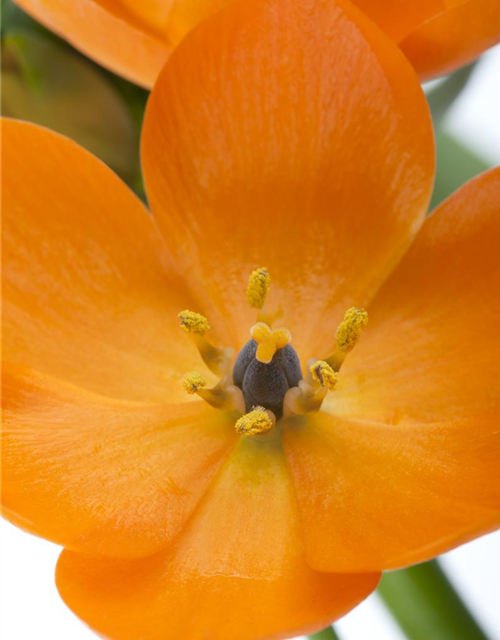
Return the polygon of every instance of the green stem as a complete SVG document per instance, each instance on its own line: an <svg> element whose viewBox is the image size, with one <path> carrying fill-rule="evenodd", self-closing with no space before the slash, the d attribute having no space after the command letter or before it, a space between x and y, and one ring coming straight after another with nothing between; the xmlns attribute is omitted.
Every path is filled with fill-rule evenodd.
<svg viewBox="0 0 500 640"><path fill-rule="evenodd" d="M319 632L308 636L312 640L339 640L338 636L334 630L334 628L330 626Z"/></svg>
<svg viewBox="0 0 500 640"><path fill-rule="evenodd" d="M409 640L481 640L489 640L460 598L436 560L398 571L384 574L377 592Z"/></svg>

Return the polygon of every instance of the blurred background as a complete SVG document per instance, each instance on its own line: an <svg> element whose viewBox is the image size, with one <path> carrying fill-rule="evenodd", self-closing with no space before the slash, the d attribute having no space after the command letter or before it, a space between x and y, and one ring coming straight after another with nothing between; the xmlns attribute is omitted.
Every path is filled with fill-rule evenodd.
<svg viewBox="0 0 500 640"><path fill-rule="evenodd" d="M2 115L29 120L49 127L71 137L100 157L116 171L140 196L144 197L140 175L138 149L140 129L147 93L97 66L28 18L7 0L2 0ZM435 81L426 86L436 126L438 169L433 206L470 178L490 167L500 164L500 45L488 52L475 64L447 79ZM97 637L67 609L58 596L54 583L54 569L60 549L56 545L28 535L2 520L0 527L1 580L0 587L0 637L4 640L89 640ZM440 565L490 640L500 640L500 531L483 537L446 554L439 559ZM406 637L388 611L379 595L376 593L334 626L340 640L402 640ZM435 632L428 640L454 640Z"/></svg>

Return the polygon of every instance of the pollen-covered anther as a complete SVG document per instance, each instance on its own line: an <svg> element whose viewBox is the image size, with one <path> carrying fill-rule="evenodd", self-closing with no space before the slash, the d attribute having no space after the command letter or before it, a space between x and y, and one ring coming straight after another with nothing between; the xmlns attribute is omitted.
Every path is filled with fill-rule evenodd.
<svg viewBox="0 0 500 640"><path fill-rule="evenodd" d="M368 314L364 309L353 307L345 312L344 317L338 328L335 336L338 350L345 354L352 350L359 340L362 333L368 322Z"/></svg>
<svg viewBox="0 0 500 640"><path fill-rule="evenodd" d="M326 361L321 360L317 360L314 364L310 366L310 371L313 381L332 392L336 387L338 382L338 375Z"/></svg>
<svg viewBox="0 0 500 640"><path fill-rule="evenodd" d="M188 310L184 310L178 314L181 324L181 328L188 333L192 333L203 336L210 328L207 318L201 314Z"/></svg>
<svg viewBox="0 0 500 640"><path fill-rule="evenodd" d="M211 344L204 336L205 332L211 328L207 318L201 314L188 310L184 310L179 313L180 325L183 330L188 333L194 343L207 367L214 373L220 376L224 376L228 375L231 369L231 363L233 355L233 350L226 348L219 348Z"/></svg>
<svg viewBox="0 0 500 640"><path fill-rule="evenodd" d="M275 423L275 418L273 413L260 406L257 406L237 420L235 426L236 432L245 435L255 435L264 433L272 429Z"/></svg>
<svg viewBox="0 0 500 640"><path fill-rule="evenodd" d="M247 300L251 307L261 310L265 303L266 298L270 288L271 279L266 267L264 267L255 270L250 274L246 294Z"/></svg>
<svg viewBox="0 0 500 640"><path fill-rule="evenodd" d="M204 377L200 373L196 372L188 372L184 377L182 382L183 386L187 393L191 395L197 393L198 390L206 386L207 383Z"/></svg>
<svg viewBox="0 0 500 640"><path fill-rule="evenodd" d="M291 340L291 333L285 328L280 328L273 330L265 323L259 322L251 328L250 332L252 337L257 343L256 359L261 362L266 364L270 363L277 350L286 346Z"/></svg>
<svg viewBox="0 0 500 640"><path fill-rule="evenodd" d="M324 359L332 368L335 372L339 371L347 355L357 344L368 322L368 314L364 309L353 307L345 312L344 317L337 330L335 335L336 343L336 350L332 355Z"/></svg>

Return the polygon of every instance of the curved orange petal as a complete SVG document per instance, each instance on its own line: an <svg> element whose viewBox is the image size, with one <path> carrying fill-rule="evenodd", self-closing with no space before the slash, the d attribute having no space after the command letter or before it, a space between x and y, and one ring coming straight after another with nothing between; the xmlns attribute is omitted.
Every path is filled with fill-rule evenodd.
<svg viewBox="0 0 500 640"><path fill-rule="evenodd" d="M298 525L295 499L279 442L270 437L242 439L211 487L182 536L172 549L140 561L119 561L63 552L57 568L57 584L64 601L94 630L113 640L122 640L140 637L144 640L200 639L235 640L272 639L284 638L318 630L346 612L370 593L378 582L379 574L331 575L316 573L305 564Z"/></svg>
<svg viewBox="0 0 500 640"><path fill-rule="evenodd" d="M180 383L184 371L201 366L201 359L186 335L180 330L177 311L195 305L179 278L166 262L167 254L147 210L125 185L101 162L70 140L35 125L8 120L2 122L3 144L2 202L3 206L3 358L26 365L104 395L131 400L171 401L175 398L187 399Z"/></svg>
<svg viewBox="0 0 500 640"><path fill-rule="evenodd" d="M500 363L500 263L498 259L498 240L500 233L500 167L482 174L468 183L449 198L429 217L408 253L377 295L369 310L369 323L360 343L347 358L341 372L338 389L332 399L331 410L337 415L394 424L413 424L497 414L499 397L498 370Z"/></svg>
<svg viewBox="0 0 500 640"><path fill-rule="evenodd" d="M233 317L231 331L235 345L248 339L248 329L255 320L255 312L247 308L244 293L249 272L261 266L267 266L285 313L281 322L291 330L296 348L325 351L332 339L333 327L350 304L365 304L401 256L419 226L427 206L432 183L434 160L432 131L427 107L414 71L395 46L355 8L340 1L259 0L230 4L190 33L172 55L159 78L148 105L142 138L142 161L150 203L166 241L186 279L204 290L227 318Z"/></svg>
<svg viewBox="0 0 500 640"><path fill-rule="evenodd" d="M500 491L498 483L498 458L500 454L499 409L499 368L500 266L498 258L500 211L500 168L478 176L445 202L425 223L415 243L370 306L370 324L360 343L347 359L341 371L338 389L327 404L331 414L308 420L304 427L292 429L286 434L286 452L296 481L310 563L317 569L334 571L387 569L422 561L500 525Z"/></svg>
<svg viewBox="0 0 500 640"><path fill-rule="evenodd" d="M473 60L489 48L500 42L500 8L498 0L446 0L446 9L423 23L399 43L402 50L412 63L423 81L438 75L448 73Z"/></svg>
<svg viewBox="0 0 500 640"><path fill-rule="evenodd" d="M368 417L358 421L321 413L289 425L285 437L285 449L289 466L295 479L308 563L317 570L362 572L398 568L427 560L471 539L500 527L500 491L498 485L498 462L500 451L498 420L486 416L412 426L380 424Z"/></svg>
<svg viewBox="0 0 500 640"><path fill-rule="evenodd" d="M141 1L144 8L138 12L131 11L131 4L114 0L20 0L14 0L20 7L44 25L66 40L83 53L113 71L142 86L151 87L173 46L151 26L159 17L153 5L160 9L162 4L170 5L173 0L167 2Z"/></svg>
<svg viewBox="0 0 500 640"><path fill-rule="evenodd" d="M354 4L362 10L398 44L415 68L423 81L452 71L469 62L500 41L500 8L497 0L413 0L402 3L398 0L353 0Z"/></svg>
<svg viewBox="0 0 500 640"><path fill-rule="evenodd" d="M407 0L403 3L399 0L352 0L354 4L358 7L368 16L386 33L396 42L400 41L424 22L430 18L441 12L445 9L445 0Z"/></svg>
<svg viewBox="0 0 500 640"><path fill-rule="evenodd" d="M139 4L134 0L80 0L68 3L63 0L14 0L28 13L87 55L115 72L145 87L151 87L174 46L195 26L227 4L230 0L142 0ZM426 0L408 2L403 5L397 0L353 0L353 2L395 41L399 43L423 79L448 72L473 59L500 40L500 19L496 0Z"/></svg>
<svg viewBox="0 0 500 640"><path fill-rule="evenodd" d="M164 548L181 530L209 483L234 444L236 436L231 415L210 408L202 402L181 404L150 404L108 399L91 392L60 382L24 367L5 365L3 372L2 491L3 515L22 528L74 550L121 557L145 556Z"/></svg>

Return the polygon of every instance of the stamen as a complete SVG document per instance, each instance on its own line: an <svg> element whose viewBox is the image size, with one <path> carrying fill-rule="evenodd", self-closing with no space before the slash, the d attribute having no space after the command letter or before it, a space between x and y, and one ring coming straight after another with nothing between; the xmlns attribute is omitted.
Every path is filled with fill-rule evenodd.
<svg viewBox="0 0 500 640"><path fill-rule="evenodd" d="M345 354L351 351L357 343L362 333L368 322L368 313L363 309L353 307L346 311L343 319L338 328L335 336L338 350Z"/></svg>
<svg viewBox="0 0 500 640"><path fill-rule="evenodd" d="M245 435L255 435L267 432L275 425L275 418L273 413L260 406L255 407L248 413L239 418L235 425L235 428L238 433Z"/></svg>
<svg viewBox="0 0 500 640"><path fill-rule="evenodd" d="M190 372L185 375L182 383L184 388L188 394L196 394L212 406L218 409L232 410L236 410L242 413L245 411L245 403L242 391L237 387L233 385L230 377L225 377L219 381L217 385L209 389L205 389L206 381L200 372Z"/></svg>
<svg viewBox="0 0 500 640"><path fill-rule="evenodd" d="M204 362L211 371L217 375L222 376L228 375L231 369L231 364L233 353L233 349L214 347L204 336L205 332L209 330L210 326L206 317L199 313L188 310L184 310L178 314L181 322L180 327L188 333L195 344Z"/></svg>
<svg viewBox="0 0 500 640"><path fill-rule="evenodd" d="M263 307L270 288L271 279L266 267L255 270L250 274L246 293L247 300L251 307L261 310Z"/></svg>
<svg viewBox="0 0 500 640"><path fill-rule="evenodd" d="M203 336L206 331L210 329L210 326L206 317L198 313L188 310L183 310L178 315L181 321L181 328L183 329L188 333L194 333Z"/></svg>
<svg viewBox="0 0 500 640"><path fill-rule="evenodd" d="M259 322L251 328L250 332L252 337L258 344L256 354L256 359L265 364L270 363L277 350L286 346L291 340L291 333L285 328L280 328L273 330L265 323Z"/></svg>
<svg viewBox="0 0 500 640"><path fill-rule="evenodd" d="M353 307L345 312L344 317L338 328L335 336L337 345L337 350L325 360L332 368L335 371L339 371L348 353L355 347L359 340L364 329L368 322L368 314L364 309Z"/></svg>
<svg viewBox="0 0 500 640"><path fill-rule="evenodd" d="M206 381L204 377L200 373L196 372L190 372L184 375L182 384L187 393L191 395L197 393L198 390L206 386Z"/></svg>
<svg viewBox="0 0 500 640"><path fill-rule="evenodd" d="M320 410L323 401L328 391L327 387L322 387L317 391L305 381L301 380L297 386L288 390L284 398L283 411L284 417L290 417L294 415L301 415L316 412Z"/></svg>
<svg viewBox="0 0 500 640"><path fill-rule="evenodd" d="M338 381L338 375L326 361L320 360L311 365L309 369L313 380L323 387L327 388L328 390L332 391L336 388Z"/></svg>

